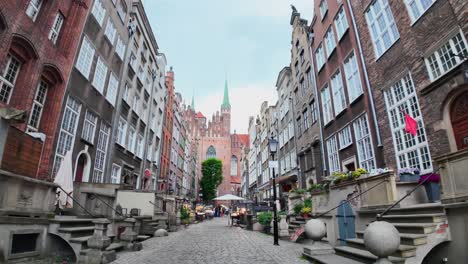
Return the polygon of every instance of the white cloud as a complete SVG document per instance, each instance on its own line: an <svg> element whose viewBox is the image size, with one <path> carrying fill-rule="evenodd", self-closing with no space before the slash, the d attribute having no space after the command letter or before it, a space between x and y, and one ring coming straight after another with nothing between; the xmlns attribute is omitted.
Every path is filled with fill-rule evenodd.
<svg viewBox="0 0 468 264"><path fill-rule="evenodd" d="M265 101L268 101L270 105L275 104L277 99L277 93L274 85L269 86L258 84L252 84L250 85L242 86L230 88L231 116L231 130L233 133L235 129L237 133L247 133L248 127L249 117L258 115L260 111L261 103ZM212 114L220 110L220 106L223 98L223 91L218 92L203 97L201 101L195 103L195 107L197 111L201 111L207 118L209 120L211 120Z"/></svg>

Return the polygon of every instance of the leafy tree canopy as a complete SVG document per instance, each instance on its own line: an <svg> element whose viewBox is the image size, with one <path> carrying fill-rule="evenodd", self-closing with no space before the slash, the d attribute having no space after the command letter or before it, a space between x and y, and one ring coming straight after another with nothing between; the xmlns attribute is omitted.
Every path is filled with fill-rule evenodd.
<svg viewBox="0 0 468 264"><path fill-rule="evenodd" d="M206 159L202 164L202 177L200 183L202 196L205 203L210 203L214 199L216 195L216 191L217 187L221 184L223 180L222 169L222 161L218 159L214 158Z"/></svg>

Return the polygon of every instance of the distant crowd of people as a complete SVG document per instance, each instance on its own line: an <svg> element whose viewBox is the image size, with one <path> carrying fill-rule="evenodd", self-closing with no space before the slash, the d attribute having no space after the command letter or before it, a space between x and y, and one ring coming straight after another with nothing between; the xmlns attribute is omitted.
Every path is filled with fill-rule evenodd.
<svg viewBox="0 0 468 264"><path fill-rule="evenodd" d="M226 208L220 205L219 205L215 207L214 212L214 217L223 217L225 215L229 214L229 208Z"/></svg>

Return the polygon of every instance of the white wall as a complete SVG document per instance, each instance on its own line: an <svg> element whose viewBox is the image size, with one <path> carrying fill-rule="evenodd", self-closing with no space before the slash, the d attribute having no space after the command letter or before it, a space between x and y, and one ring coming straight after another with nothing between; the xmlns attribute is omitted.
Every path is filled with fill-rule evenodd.
<svg viewBox="0 0 468 264"><path fill-rule="evenodd" d="M127 213L130 213L131 208L137 208L141 210L141 215L154 215L154 206L149 201L155 203L155 193L138 192L121 190L118 190L117 195L116 204L120 204L123 208L127 208Z"/></svg>

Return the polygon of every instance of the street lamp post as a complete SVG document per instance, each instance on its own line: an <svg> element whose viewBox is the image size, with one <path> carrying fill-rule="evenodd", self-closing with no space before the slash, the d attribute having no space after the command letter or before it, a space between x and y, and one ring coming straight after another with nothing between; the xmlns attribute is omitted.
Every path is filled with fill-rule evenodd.
<svg viewBox="0 0 468 264"><path fill-rule="evenodd" d="M273 218L274 238L274 245L279 245L278 241L279 239L278 230L277 209L277 202L276 204L277 199L275 173L275 168L276 167L272 166L272 170L273 176L272 175L273 189ZM277 151L278 143L279 142L272 137L268 140L269 148L272 157L272 161L274 161L274 156Z"/></svg>

